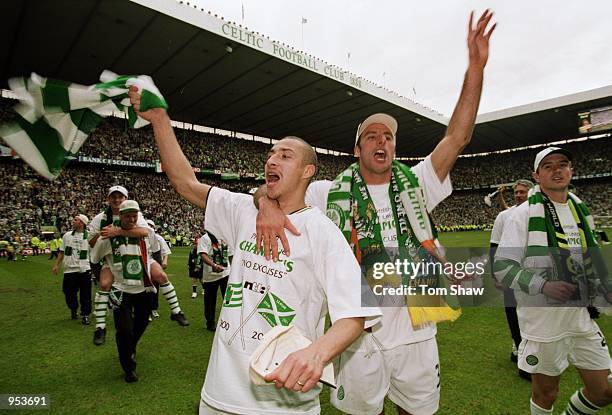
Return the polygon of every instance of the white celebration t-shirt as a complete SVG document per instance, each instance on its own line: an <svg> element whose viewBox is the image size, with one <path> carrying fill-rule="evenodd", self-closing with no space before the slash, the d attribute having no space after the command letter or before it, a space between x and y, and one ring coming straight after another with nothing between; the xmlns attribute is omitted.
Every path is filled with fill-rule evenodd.
<svg viewBox="0 0 612 415"><path fill-rule="evenodd" d="M249 359L266 332L276 325L295 325L302 335L313 341L323 335L326 315L329 313L332 324L342 318L380 316L378 307L361 307L361 293L360 268L340 231L322 212L315 208L305 208L288 216L301 235L287 234L291 249L291 257L281 252L277 262L265 259L262 252L256 249L256 210L251 196L233 193L219 188L211 188L207 202L205 216L205 228L235 248L231 270L201 396L203 401L210 406L227 412L245 414L318 414L320 410L318 396L321 390L320 385L306 393L277 389L273 386L254 386L249 379Z"/></svg>
<svg viewBox="0 0 612 415"><path fill-rule="evenodd" d="M546 300L543 294L531 296L519 290L515 290L515 295L517 302L517 312L521 334L524 339L542 342L552 342L569 336L589 334L597 331L597 326L590 317L586 307L529 307L525 304L545 304ZM496 256L515 261L522 265L524 259L528 241L529 203L523 203L515 209L507 221L500 241ZM580 237L577 225L567 202L565 204L553 202L562 227L567 237L574 260L581 264L582 258L580 251Z"/></svg>

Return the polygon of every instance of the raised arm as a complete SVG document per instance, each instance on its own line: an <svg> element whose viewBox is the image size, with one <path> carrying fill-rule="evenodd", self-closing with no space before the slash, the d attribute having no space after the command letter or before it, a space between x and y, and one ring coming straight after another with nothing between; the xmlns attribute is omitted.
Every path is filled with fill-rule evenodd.
<svg viewBox="0 0 612 415"><path fill-rule="evenodd" d="M112 225L108 225L101 230L100 235L103 238L111 238L121 236L132 238L145 238L148 234L148 228L142 227L137 227L127 230L117 226ZM90 246L94 246L97 239L92 244L90 240Z"/></svg>
<svg viewBox="0 0 612 415"><path fill-rule="evenodd" d="M501 186L498 190L498 200L501 208L504 210L508 209L508 206L505 200L504 196L504 192L506 188L505 186Z"/></svg>
<svg viewBox="0 0 612 415"><path fill-rule="evenodd" d="M467 43L469 52L469 62L459 99L451 117L445 136L436 147L431 155L432 164L439 179L444 180L449 173L458 157L471 140L482 90L484 68L487 62L489 53L489 40L496 26L496 22L486 33L486 28L494 14L487 9L481 16L475 28L473 28L473 13L470 12Z"/></svg>
<svg viewBox="0 0 612 415"><path fill-rule="evenodd" d="M181 196L195 205L205 209L208 193L210 186L198 181L192 168L187 158L186 158L179 145L170 122L170 118L165 110L160 108L156 108L143 112L139 112L140 108L140 95L137 87L131 86L129 92L129 96L132 104L137 114L152 124L156 141L160 154L162 164L167 175L174 188Z"/></svg>

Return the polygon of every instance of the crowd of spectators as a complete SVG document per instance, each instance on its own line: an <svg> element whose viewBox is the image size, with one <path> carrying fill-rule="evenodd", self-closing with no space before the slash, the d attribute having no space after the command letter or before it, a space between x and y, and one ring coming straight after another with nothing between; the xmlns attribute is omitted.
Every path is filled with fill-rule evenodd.
<svg viewBox="0 0 612 415"><path fill-rule="evenodd" d="M180 234L189 238L201 228L202 218L201 211L188 204L175 193L165 175L148 171L73 162L56 181L50 182L42 179L20 161L5 158L0 164L0 225L4 230L30 232L44 225L57 225L61 231L69 226L69 220L76 212L92 216L99 212L106 203L106 191L111 185L120 184L128 188L132 197L139 201L147 217L161 226L163 231L172 234ZM538 148L476 157L463 157L458 160L452 172L452 181L455 192L436 209L433 216L437 224L447 226L492 224L499 210L498 206L488 207L483 203L484 196L500 184L523 178L529 178L532 161ZM265 143L176 128L177 137L187 157L195 168L224 171L229 171L243 175L261 173L270 145ZM91 135L80 150L79 155L110 159L155 162L159 157L150 127L134 130L127 128L124 120L108 117ZM609 172L612 161L612 138L569 143L563 146L575 154L574 166L576 176ZM595 215L612 215L610 186L612 179L574 180L578 194L585 198ZM341 171L354 161L354 157L319 154L318 179L332 179ZM246 192L262 183L251 179L225 181L207 176L206 181L236 191ZM0 99L0 123L9 119L14 101Z"/></svg>
<svg viewBox="0 0 612 415"><path fill-rule="evenodd" d="M102 210L106 205L107 190L110 186L118 184L126 187L130 193L130 197L138 201L147 219L152 219L164 233L184 236L188 238L201 231L203 218L201 209L197 208L180 198L170 184L166 176L162 174L112 170L95 166L74 165L67 167L56 180L51 182L38 176L34 171L20 161L0 161L0 228L2 232L31 234L35 231L39 233L42 226L55 226L61 231L69 230L71 217L82 212L91 218ZM207 179L208 183L241 192L246 192L257 184L255 182L235 181L228 182L216 179Z"/></svg>
<svg viewBox="0 0 612 415"><path fill-rule="evenodd" d="M461 157L455 165L452 172L454 188L465 188L488 187L521 179L530 179L530 173L533 169L533 161L540 148L474 157ZM561 146L573 153L574 159L572 163L575 177L589 174L610 173L612 164L612 138L596 139L565 144Z"/></svg>
<svg viewBox="0 0 612 415"><path fill-rule="evenodd" d="M492 224L500 211L500 207L497 198L493 198L493 203L491 207L485 205L484 198L492 189L482 190L456 190L433 211L433 219L435 224L447 226L468 225L483 225ZM575 180L572 191L579 197L584 199L592 214L596 216L612 216L612 178L596 180ZM505 193L507 206L513 205L511 190Z"/></svg>

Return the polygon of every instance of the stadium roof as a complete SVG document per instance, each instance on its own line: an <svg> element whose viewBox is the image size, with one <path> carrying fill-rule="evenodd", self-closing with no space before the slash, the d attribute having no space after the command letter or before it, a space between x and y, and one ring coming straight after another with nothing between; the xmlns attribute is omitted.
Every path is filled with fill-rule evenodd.
<svg viewBox="0 0 612 415"><path fill-rule="evenodd" d="M123 74L150 74L169 102L171 116L175 120L277 139L286 135L299 135L318 147L351 153L357 124L368 115L375 112L387 112L399 120L397 154L403 158L427 155L443 135L449 119L440 114L344 70L190 5L176 0L53 0L41 2L15 0L0 2L0 14L4 17L0 32L0 66L2 87L6 87L7 78L36 72L44 76L86 84L95 83L104 68ZM479 116L473 139L466 153L479 153L578 137L578 112L612 104L612 86Z"/></svg>

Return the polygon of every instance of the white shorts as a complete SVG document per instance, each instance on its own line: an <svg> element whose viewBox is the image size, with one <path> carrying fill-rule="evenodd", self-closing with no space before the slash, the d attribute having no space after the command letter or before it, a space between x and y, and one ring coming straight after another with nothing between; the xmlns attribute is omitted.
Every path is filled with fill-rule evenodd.
<svg viewBox="0 0 612 415"><path fill-rule="evenodd" d="M567 368L570 363L579 369L594 370L604 370L610 368L610 356L608 347L601 330L592 334L583 336L572 336L556 341L546 343L523 339L518 349L518 368L530 373L537 373L552 376L559 376Z"/></svg>
<svg viewBox="0 0 612 415"><path fill-rule="evenodd" d="M398 346L390 350L382 350L378 347L366 347L367 351L348 350L341 354L337 368L338 372L336 383L338 388L331 391L331 404L341 411L355 415L378 415L383 411L384 399L387 394L392 402L413 415L432 415L438 410L440 393L440 369L437 344L435 337L418 343ZM357 341L376 343L371 334L365 334Z"/></svg>

